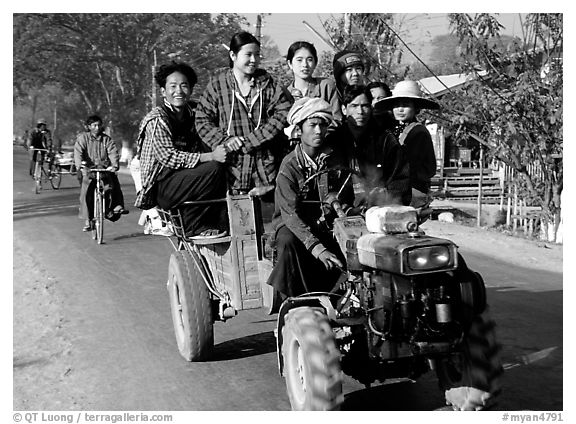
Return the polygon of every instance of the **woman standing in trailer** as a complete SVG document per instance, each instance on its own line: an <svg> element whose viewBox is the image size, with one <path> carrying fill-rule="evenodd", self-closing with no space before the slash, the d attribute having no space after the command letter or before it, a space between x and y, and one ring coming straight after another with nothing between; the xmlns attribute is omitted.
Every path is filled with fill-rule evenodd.
<svg viewBox="0 0 576 424"><path fill-rule="evenodd" d="M260 57L260 42L249 32L239 32L232 37L229 50L230 62L230 69L215 76L208 85L199 102L196 114L196 128L203 141L213 149L217 146L224 145L231 154L230 171L230 187L233 192L244 193L254 189L258 194L263 194L273 189L278 167L286 142L282 131L286 124L286 117L291 105L289 94L264 70L258 68Z"/></svg>
<svg viewBox="0 0 576 424"><path fill-rule="evenodd" d="M342 117L340 105L334 81L328 78L313 77L313 75L318 63L317 52L313 44L305 41L296 41L289 48L286 57L288 65L293 73L294 80L287 88L295 100L305 97L314 98L321 98L330 104L332 109L333 119L340 121Z"/></svg>

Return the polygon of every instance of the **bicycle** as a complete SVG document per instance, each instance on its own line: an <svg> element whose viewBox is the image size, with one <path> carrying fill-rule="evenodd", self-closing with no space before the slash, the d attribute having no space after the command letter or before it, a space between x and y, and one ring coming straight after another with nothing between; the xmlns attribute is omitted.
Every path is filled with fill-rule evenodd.
<svg viewBox="0 0 576 424"><path fill-rule="evenodd" d="M34 152L38 152L35 156L34 162L35 162L33 177L35 184L35 193L39 194L42 189L42 180L49 180L52 187L55 190L59 189L61 181L61 177L58 166L55 162L53 153L51 149L37 148L30 148L30 151ZM48 163L48 168L44 167L45 163Z"/></svg>
<svg viewBox="0 0 576 424"><path fill-rule="evenodd" d="M44 166L44 155L50 150L42 148L29 148L33 153L35 163L34 168L33 174L32 176L35 182L35 193L39 194L42 189L42 179L49 179L49 174L46 170Z"/></svg>
<svg viewBox="0 0 576 424"><path fill-rule="evenodd" d="M110 172L107 168L91 168L84 166L82 167L95 174L96 185L94 188L94 195L93 199L94 203L94 212L92 226L92 235L94 240L97 240L98 244L102 244L103 242L104 229L105 205L106 200L104 190L104 186L101 173Z"/></svg>

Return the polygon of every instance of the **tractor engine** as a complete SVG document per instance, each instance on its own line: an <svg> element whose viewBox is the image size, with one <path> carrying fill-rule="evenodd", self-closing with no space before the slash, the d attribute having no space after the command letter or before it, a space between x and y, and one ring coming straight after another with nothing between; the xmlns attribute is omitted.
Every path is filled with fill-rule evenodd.
<svg viewBox="0 0 576 424"><path fill-rule="evenodd" d="M458 309L456 303L458 296L455 292L452 279L446 274L441 278L410 278L379 271L364 273L364 281L358 288L359 299L365 310L369 352L371 357L383 359L393 359L414 356L429 356L450 352L462 335L463 326L458 317Z"/></svg>
<svg viewBox="0 0 576 424"><path fill-rule="evenodd" d="M472 314L484 308L484 283L471 272L459 270L459 257L456 245L449 240L427 236L418 228L416 210L406 206L393 206L369 209L364 224L356 217L337 219L334 224L334 234L347 258L347 268L352 278L359 304L365 318L365 332L368 339L367 347L370 358L384 360L418 356L429 357L450 353L458 343Z"/></svg>

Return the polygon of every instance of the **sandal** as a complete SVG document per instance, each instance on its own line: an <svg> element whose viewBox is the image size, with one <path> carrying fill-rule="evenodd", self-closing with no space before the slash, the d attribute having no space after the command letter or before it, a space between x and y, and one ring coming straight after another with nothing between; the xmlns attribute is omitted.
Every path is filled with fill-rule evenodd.
<svg viewBox="0 0 576 424"><path fill-rule="evenodd" d="M193 240L206 239L211 239L218 238L226 236L228 232L224 230L212 229L203 230L200 234L189 237L189 238Z"/></svg>

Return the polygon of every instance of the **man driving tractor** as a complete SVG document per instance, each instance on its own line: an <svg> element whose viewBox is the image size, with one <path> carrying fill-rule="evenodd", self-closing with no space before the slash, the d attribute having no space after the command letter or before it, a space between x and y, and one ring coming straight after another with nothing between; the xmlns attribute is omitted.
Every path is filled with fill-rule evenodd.
<svg viewBox="0 0 576 424"><path fill-rule="evenodd" d="M296 296L300 294L319 290L330 291L340 275L344 259L340 250L322 219L323 215L320 200L328 196L329 184L317 183L315 179L307 185L303 183L313 175L327 168L332 150L324 144L327 129L332 122L331 105L322 99L305 97L295 102L288 115L288 121L294 128L300 140L293 151L285 157L281 164L276 182L275 207L273 222L278 258L268 281L282 296ZM304 193L299 189L304 186Z"/></svg>

